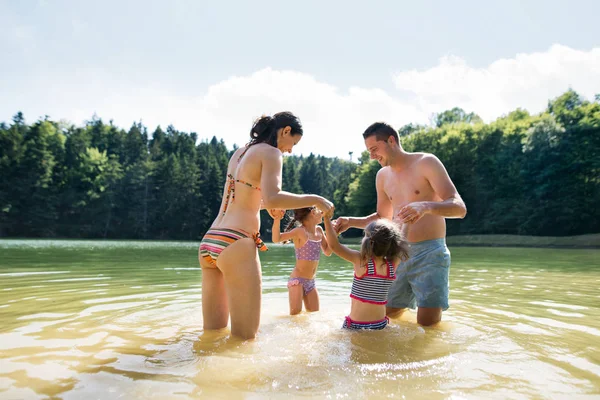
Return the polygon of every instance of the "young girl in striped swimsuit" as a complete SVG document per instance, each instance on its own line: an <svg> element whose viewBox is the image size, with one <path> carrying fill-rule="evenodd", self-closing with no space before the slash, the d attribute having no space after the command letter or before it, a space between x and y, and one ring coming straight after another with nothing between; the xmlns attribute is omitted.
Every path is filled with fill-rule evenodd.
<svg viewBox="0 0 600 400"><path fill-rule="evenodd" d="M272 237L273 243L293 241L295 246L296 263L287 284L289 295L290 315L301 313L303 301L306 311L313 312L319 310L319 301L318 292L315 285L315 278L320 258L321 249L326 256L330 256L332 252L328 244L327 237L319 225L322 221L322 212L313 207L294 209L294 218L288 225L284 233L280 233L280 222L285 214L285 210L271 210L271 214L274 218ZM300 227L294 227L299 223Z"/></svg>
<svg viewBox="0 0 600 400"><path fill-rule="evenodd" d="M399 262L408 259L408 244L398 225L388 220L380 219L369 224L365 229L360 251L353 250L339 243L337 236L331 222L330 215L326 215L324 219L326 231L332 251L342 258L354 264L354 275L351 293L351 313L346 317L342 327L348 329L366 329L377 330L385 328L389 322L386 312L387 297L389 289L395 278L395 272Z"/></svg>

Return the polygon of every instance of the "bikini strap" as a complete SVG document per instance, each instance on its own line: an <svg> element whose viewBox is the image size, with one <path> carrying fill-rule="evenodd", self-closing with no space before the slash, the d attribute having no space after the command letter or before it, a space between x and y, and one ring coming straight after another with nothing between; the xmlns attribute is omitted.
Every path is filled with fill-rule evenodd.
<svg viewBox="0 0 600 400"><path fill-rule="evenodd" d="M367 265L367 275L375 275L376 273L376 267L373 258L371 258ZM370 271L371 268L371 273Z"/></svg>
<svg viewBox="0 0 600 400"><path fill-rule="evenodd" d="M388 277L394 277L394 268L393 263L391 263L385 256L385 260L388 267Z"/></svg>
<svg viewBox="0 0 600 400"><path fill-rule="evenodd" d="M235 179L235 182L238 182L246 185L252 188L260 191L261 189L258 187L250 183L240 179ZM238 159L238 166L243 157L249 149L250 145L246 145L244 150ZM230 177L233 179L233 176Z"/></svg>
<svg viewBox="0 0 600 400"><path fill-rule="evenodd" d="M244 150L240 156L239 156L238 160L238 164L249 149L250 146L248 145L246 145Z"/></svg>
<svg viewBox="0 0 600 400"><path fill-rule="evenodd" d="M222 215L224 215L225 214L228 207L230 200L232 203L235 198L235 180L232 174L228 174L227 176L228 180L227 192L225 202L223 208Z"/></svg>

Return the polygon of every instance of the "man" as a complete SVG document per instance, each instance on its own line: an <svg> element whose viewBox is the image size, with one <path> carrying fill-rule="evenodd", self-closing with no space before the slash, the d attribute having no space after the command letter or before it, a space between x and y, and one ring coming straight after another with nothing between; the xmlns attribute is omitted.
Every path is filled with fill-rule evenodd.
<svg viewBox="0 0 600 400"><path fill-rule="evenodd" d="M364 229L369 223L379 218L387 218L404 225L408 232L407 238L410 244L410 258L399 265L394 283L389 292L386 312L389 317L397 318L408 308L418 306L417 321L420 325L428 326L441 321L442 311L448 309L448 300L450 253L445 243L446 229L445 218L463 218L466 214L466 207L443 165L436 156L426 153L411 153L404 151L399 142L398 134L389 124L378 122L369 126L363 134L366 147L370 154L370 158L377 160L383 168L378 171L376 179L377 199L377 212L363 218L340 217L333 223L338 234L352 227Z"/></svg>

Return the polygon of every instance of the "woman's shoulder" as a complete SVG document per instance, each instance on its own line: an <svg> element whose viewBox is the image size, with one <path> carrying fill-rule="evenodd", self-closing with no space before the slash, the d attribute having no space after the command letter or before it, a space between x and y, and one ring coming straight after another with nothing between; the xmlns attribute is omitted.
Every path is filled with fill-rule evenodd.
<svg viewBox="0 0 600 400"><path fill-rule="evenodd" d="M251 146L256 148L256 153L263 157L270 158L276 157L274 158L282 157L282 155L281 151L277 148L265 143L261 143Z"/></svg>
<svg viewBox="0 0 600 400"><path fill-rule="evenodd" d="M259 144L247 145L242 147L234 151L230 159L230 164L238 164L242 159L251 158L257 161L259 159L272 159L276 157L281 157L281 152L276 148L267 144L263 143L257 143Z"/></svg>
<svg viewBox="0 0 600 400"><path fill-rule="evenodd" d="M243 147L241 148L244 149L251 149L255 152L276 153L276 152L280 153L280 152L277 148L270 145L266 143L258 143L254 144L250 144Z"/></svg>

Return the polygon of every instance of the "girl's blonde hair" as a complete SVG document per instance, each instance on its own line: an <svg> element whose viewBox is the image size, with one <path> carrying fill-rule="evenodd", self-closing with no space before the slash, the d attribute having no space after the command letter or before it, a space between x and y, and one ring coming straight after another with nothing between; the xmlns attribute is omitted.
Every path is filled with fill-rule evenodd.
<svg viewBox="0 0 600 400"><path fill-rule="evenodd" d="M371 223L364 229L365 238L362 243L360 251L361 257L365 262L374 257L381 257L390 260L399 259L403 261L408 260L408 243L402 233L398 225L388 220L380 219Z"/></svg>

